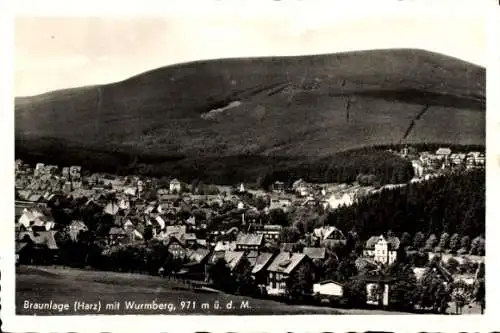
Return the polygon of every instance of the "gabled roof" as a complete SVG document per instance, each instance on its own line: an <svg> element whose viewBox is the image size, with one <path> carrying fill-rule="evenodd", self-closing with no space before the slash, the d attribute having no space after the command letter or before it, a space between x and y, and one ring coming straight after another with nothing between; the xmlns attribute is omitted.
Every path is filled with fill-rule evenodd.
<svg viewBox="0 0 500 333"><path fill-rule="evenodd" d="M345 239L345 237L341 231L337 228L334 226L326 226L319 228L315 228L313 232L314 236L320 239L324 240L335 234L338 236L339 240L341 240Z"/></svg>
<svg viewBox="0 0 500 333"><path fill-rule="evenodd" d="M261 246L263 243L263 234L245 234L241 233L237 236L236 245L255 246Z"/></svg>
<svg viewBox="0 0 500 333"><path fill-rule="evenodd" d="M322 281L315 283L321 285L330 284L335 284L343 287L344 285L342 283L332 280L326 280Z"/></svg>
<svg viewBox="0 0 500 333"><path fill-rule="evenodd" d="M395 250L399 249L400 241L398 237L385 237L381 235L382 236L374 236L370 237L366 243L365 249L374 249L375 245L378 241L382 239L386 241L390 250Z"/></svg>
<svg viewBox="0 0 500 333"><path fill-rule="evenodd" d="M303 253L307 255L309 258L314 259L325 259L326 255L326 248L316 247L306 247L303 249Z"/></svg>
<svg viewBox="0 0 500 333"><path fill-rule="evenodd" d="M262 230L269 231L280 231L282 230L282 226L280 225L264 225L262 229Z"/></svg>
<svg viewBox="0 0 500 333"><path fill-rule="evenodd" d="M216 252L231 250L234 250L236 247L236 243L234 242L228 242L220 241L216 243L214 250Z"/></svg>
<svg viewBox="0 0 500 333"><path fill-rule="evenodd" d="M280 252L274 259L270 265L267 270L272 272L276 272L288 274L292 273L299 263L307 257L305 254L297 253L284 252Z"/></svg>
<svg viewBox="0 0 500 333"><path fill-rule="evenodd" d="M183 238L186 233L186 226L184 225L174 225L172 226L166 226L165 233L168 236L174 236L180 238L178 239Z"/></svg>
<svg viewBox="0 0 500 333"><path fill-rule="evenodd" d="M18 235L18 239L22 241L23 240L27 237L35 244L40 245L44 245L48 248L52 250L57 250L58 246L54 237L56 232L54 231L40 231L38 232L22 232Z"/></svg>
<svg viewBox="0 0 500 333"><path fill-rule="evenodd" d="M109 235L126 235L126 231L121 228L116 227L112 227L109 232Z"/></svg>
<svg viewBox="0 0 500 333"><path fill-rule="evenodd" d="M244 256L244 252L242 251L226 251L221 254L215 253L214 254L211 259L211 264L215 264L219 258L224 258L228 267L232 270L235 269L238 264Z"/></svg>
<svg viewBox="0 0 500 333"><path fill-rule="evenodd" d="M200 263L201 262L210 254L210 250L206 249L198 249L194 250L188 250L187 253L187 257L190 262Z"/></svg>
<svg viewBox="0 0 500 333"><path fill-rule="evenodd" d="M436 151L436 155L449 155L451 154L451 150L450 148L446 148L442 147L440 148Z"/></svg>
<svg viewBox="0 0 500 333"><path fill-rule="evenodd" d="M269 263L273 256L273 254L269 253L261 253L256 259L252 269L252 274L255 274L259 272Z"/></svg>

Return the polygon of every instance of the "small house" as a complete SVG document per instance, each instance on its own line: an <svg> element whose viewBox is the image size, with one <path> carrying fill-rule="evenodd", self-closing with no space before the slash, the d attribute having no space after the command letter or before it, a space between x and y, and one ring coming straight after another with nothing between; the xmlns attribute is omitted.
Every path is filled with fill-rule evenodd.
<svg viewBox="0 0 500 333"><path fill-rule="evenodd" d="M364 255L371 258L375 261L386 265L390 265L396 261L397 257L397 253L399 248L400 242L399 238L395 237L386 237L382 236L372 236L366 243L365 248L363 252Z"/></svg>
<svg viewBox="0 0 500 333"><path fill-rule="evenodd" d="M245 234L241 233L237 236L236 245L236 250L239 251L249 251L254 250L258 251L259 250L263 247L264 243L264 238L262 234Z"/></svg>
<svg viewBox="0 0 500 333"><path fill-rule="evenodd" d="M287 292L287 281L290 277L293 274L300 268L311 260L306 255L301 253L281 252L273 259L267 270L268 274L268 282L267 280L266 290L269 295L284 296ZM312 292L312 290L304 290L305 293Z"/></svg>
<svg viewBox="0 0 500 333"><path fill-rule="evenodd" d="M169 184L169 189L171 193L180 193L181 189L181 182L179 180L175 179L173 179Z"/></svg>
<svg viewBox="0 0 500 333"><path fill-rule="evenodd" d="M325 281L319 282L314 284L313 287L313 293L322 296L340 298L343 296L344 292L344 286L340 283L336 282L332 280L327 280Z"/></svg>

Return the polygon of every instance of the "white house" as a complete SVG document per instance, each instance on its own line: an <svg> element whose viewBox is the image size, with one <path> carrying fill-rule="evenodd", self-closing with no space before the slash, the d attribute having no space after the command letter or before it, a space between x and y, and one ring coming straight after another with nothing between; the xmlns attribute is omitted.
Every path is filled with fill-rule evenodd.
<svg viewBox="0 0 500 333"><path fill-rule="evenodd" d="M343 285L337 282L330 280L329 280L313 284L313 293L316 294L327 296L342 297L343 295Z"/></svg>
<svg viewBox="0 0 500 333"><path fill-rule="evenodd" d="M174 179L170 182L169 187L170 192L174 193L179 193L181 190L181 184L179 180L175 179Z"/></svg>
<svg viewBox="0 0 500 333"><path fill-rule="evenodd" d="M353 204L354 200L353 196L348 193L344 193L343 195L333 194L326 200L325 204L325 208L329 207L331 209L335 209L343 205L345 206L349 206Z"/></svg>
<svg viewBox="0 0 500 333"><path fill-rule="evenodd" d="M421 178L423 175L424 171L424 167L421 161L417 160L413 160L415 161L412 161L412 166L414 170L414 173L416 177Z"/></svg>
<svg viewBox="0 0 500 333"><path fill-rule="evenodd" d="M308 196L309 194L310 188L308 184L302 179L299 179L292 184L292 188L298 195L303 196Z"/></svg>
<svg viewBox="0 0 500 333"><path fill-rule="evenodd" d="M389 265L395 262L397 258L397 251L399 248L400 242L397 237L390 237L386 238L382 236L372 236L367 242L365 248L363 252L366 257L370 257L375 261L387 265Z"/></svg>

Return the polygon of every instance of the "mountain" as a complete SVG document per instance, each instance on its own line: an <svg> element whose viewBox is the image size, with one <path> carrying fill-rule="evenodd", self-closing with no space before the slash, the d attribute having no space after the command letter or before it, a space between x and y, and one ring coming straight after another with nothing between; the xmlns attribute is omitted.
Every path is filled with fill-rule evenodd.
<svg viewBox="0 0 500 333"><path fill-rule="evenodd" d="M133 161L148 164L182 160L185 166L191 160L206 162L240 156L254 156L263 161L264 165L247 165L246 168L265 167L269 159L304 160L323 159L342 151L375 145L405 143L485 144L485 69L448 56L415 49L392 49L307 56L225 59L185 63L156 69L116 83L55 91L36 96L15 98L15 113L16 154L26 156L69 155L72 162L88 162L101 157L112 163L123 163L125 156L134 156Z"/></svg>

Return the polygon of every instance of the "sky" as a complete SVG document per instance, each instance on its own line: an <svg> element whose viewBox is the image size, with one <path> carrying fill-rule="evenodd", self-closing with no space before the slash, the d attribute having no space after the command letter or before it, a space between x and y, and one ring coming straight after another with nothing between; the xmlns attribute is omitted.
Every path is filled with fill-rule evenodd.
<svg viewBox="0 0 500 333"><path fill-rule="evenodd" d="M16 96L33 95L53 90L87 85L116 82L148 70L177 63L205 59L257 56L271 56L331 53L356 50L395 48L403 47L416 48L442 53L484 66L487 60L484 19L477 16L453 16L447 17L442 14L425 17L414 15L400 15L372 17L367 16L346 18L338 15L333 19L327 15L313 19L296 16L259 17L238 17L229 15L161 17L69 17L25 16L15 18L14 35L14 92Z"/></svg>

